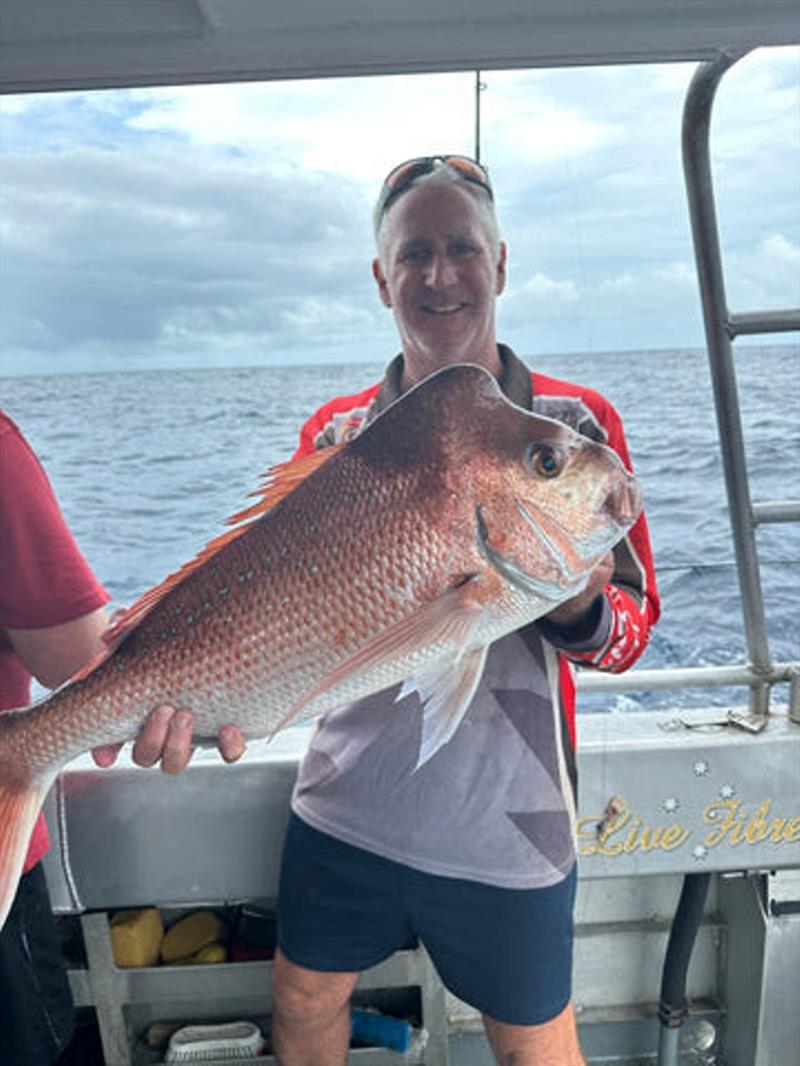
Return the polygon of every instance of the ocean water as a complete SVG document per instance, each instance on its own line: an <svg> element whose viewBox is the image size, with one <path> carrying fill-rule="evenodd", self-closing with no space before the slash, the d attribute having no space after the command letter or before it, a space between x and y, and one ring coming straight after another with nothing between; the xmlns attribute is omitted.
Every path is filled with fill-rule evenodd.
<svg viewBox="0 0 800 1066"><path fill-rule="evenodd" d="M266 468L292 454L301 422L326 398L363 389L383 373L380 364L343 366L182 370L8 378L2 380L2 406L20 425L44 463L75 537L117 606L127 604L189 558L221 529L224 518L238 510ZM635 469L643 485L664 614L639 665L649 668L671 665L723 665L745 661L746 647L706 354L699 350L671 351L536 357L538 370L598 388L612 401L623 416ZM800 499L800 346L743 347L737 354L737 372L752 500ZM800 658L800 529L795 523L760 527L758 537L771 652L776 662ZM717 705L744 700L742 689L696 690L581 696L581 709L591 711Z"/></svg>

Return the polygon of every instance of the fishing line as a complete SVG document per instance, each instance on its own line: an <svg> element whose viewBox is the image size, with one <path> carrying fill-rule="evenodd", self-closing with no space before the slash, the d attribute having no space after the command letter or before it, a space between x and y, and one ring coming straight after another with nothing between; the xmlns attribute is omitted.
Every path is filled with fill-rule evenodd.
<svg viewBox="0 0 800 1066"><path fill-rule="evenodd" d="M571 146L568 137L565 141L565 151L562 163L567 175L566 186L569 192L571 202L573 231L578 258L578 266L582 297L581 306L585 307L589 300L588 278L585 259L582 223L582 219L578 201L578 192L577 183L572 165ZM586 352L590 354L594 352L594 330L592 313L581 313L585 335Z"/></svg>
<svg viewBox="0 0 800 1066"><path fill-rule="evenodd" d="M700 564L701 563L656 565L657 572L702 571L733 568L737 568L737 563L733 561L723 561L718 563ZM800 566L800 559L771 559L769 560L759 560L759 566L777 565L784 566Z"/></svg>

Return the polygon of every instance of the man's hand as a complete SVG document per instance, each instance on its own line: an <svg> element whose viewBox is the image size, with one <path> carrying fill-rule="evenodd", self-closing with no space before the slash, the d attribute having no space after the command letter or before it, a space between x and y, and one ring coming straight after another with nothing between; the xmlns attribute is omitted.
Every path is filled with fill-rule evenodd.
<svg viewBox="0 0 800 1066"><path fill-rule="evenodd" d="M544 616L548 622L560 627L567 627L577 622L589 611L603 587L611 580L614 570L614 559L613 552L609 551L601 559L590 575L585 589L575 597L566 601Z"/></svg>
<svg viewBox="0 0 800 1066"><path fill-rule="evenodd" d="M163 705L156 708L147 718L134 744L132 755L133 761L144 768L154 766L160 759L162 772L170 774L178 774L186 768L192 756L192 734L196 716L187 710L175 708L169 705ZM220 728L218 736L218 748L224 760L229 763L237 761L245 751L245 741L239 729L231 724ZM92 752L95 763L101 767L109 767L115 762L122 744L98 746Z"/></svg>

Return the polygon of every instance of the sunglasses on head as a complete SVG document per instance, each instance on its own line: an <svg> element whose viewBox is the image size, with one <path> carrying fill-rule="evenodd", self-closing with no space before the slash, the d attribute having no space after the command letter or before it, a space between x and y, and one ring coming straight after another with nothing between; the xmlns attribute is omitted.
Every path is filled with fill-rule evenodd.
<svg viewBox="0 0 800 1066"><path fill-rule="evenodd" d="M433 171L437 163L447 165L457 172L460 177L484 189L493 202L493 194L487 170L476 161L468 157L459 155L436 155L424 157L415 158L400 164L391 171L385 180L379 197L376 214L379 222L394 201L412 186L417 179Z"/></svg>

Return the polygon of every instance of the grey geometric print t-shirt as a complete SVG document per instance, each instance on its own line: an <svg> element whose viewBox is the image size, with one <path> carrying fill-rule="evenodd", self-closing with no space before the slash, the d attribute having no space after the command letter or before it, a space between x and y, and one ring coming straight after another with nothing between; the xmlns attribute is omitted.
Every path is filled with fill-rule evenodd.
<svg viewBox="0 0 800 1066"><path fill-rule="evenodd" d="M496 641L489 649L482 679L465 716L451 740L416 772L422 713L416 692L397 703L398 686L328 714L321 722L301 767L291 801L294 812L314 828L384 857L433 874L468 879L508 888L546 887L563 879L574 864L574 754L562 712L557 654L535 623ZM501 387L520 407L550 406L541 413L572 423L577 430L591 433L594 427L574 424L586 411L568 399L562 412L555 398L531 398L530 371L503 345ZM398 395L402 364L400 356L389 367L382 387L370 406L344 413L327 425L315 442L317 448L334 444L360 428ZM598 621L597 647L611 623L606 615Z"/></svg>
<svg viewBox="0 0 800 1066"><path fill-rule="evenodd" d="M422 713L416 692L396 703L397 687L374 695L325 717L301 766L292 801L293 811L314 828L384 857L432 874L468 879L508 888L545 887L559 882L574 865L573 794L562 743L556 655L531 626L500 639L491 646L478 690L454 737L416 772Z"/></svg>

